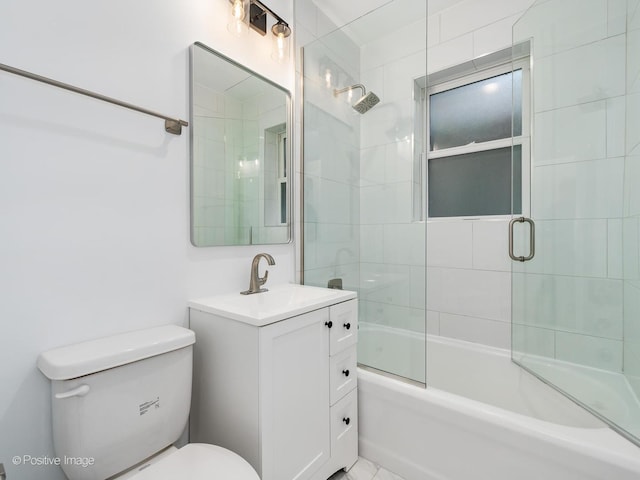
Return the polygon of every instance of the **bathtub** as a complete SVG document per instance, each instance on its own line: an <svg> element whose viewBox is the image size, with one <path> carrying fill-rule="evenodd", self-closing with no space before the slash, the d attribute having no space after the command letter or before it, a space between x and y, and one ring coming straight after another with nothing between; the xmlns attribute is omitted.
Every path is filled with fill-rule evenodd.
<svg viewBox="0 0 640 480"><path fill-rule="evenodd" d="M362 368L358 369L359 411L359 443L360 455L410 480L594 480L599 479L636 480L640 479L640 449L610 429L606 425L542 382L511 362L509 351L436 336L427 336L427 389L413 385ZM424 347L414 343L425 339L411 332L363 323L360 328L361 342L368 343L367 337L395 335L394 347L405 342L404 352L415 352Z"/></svg>

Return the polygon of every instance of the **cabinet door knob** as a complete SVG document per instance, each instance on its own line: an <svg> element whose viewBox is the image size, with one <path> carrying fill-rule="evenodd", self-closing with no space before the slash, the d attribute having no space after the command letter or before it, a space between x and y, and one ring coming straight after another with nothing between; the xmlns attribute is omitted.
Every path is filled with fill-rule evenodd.
<svg viewBox="0 0 640 480"><path fill-rule="evenodd" d="M350 418L348 417L344 418L343 417L343 422L347 425L351 424L350 423Z"/></svg>
<svg viewBox="0 0 640 480"><path fill-rule="evenodd" d="M342 371L343 374L347 377L348 377L350 373L348 369L346 369Z"/></svg>
<svg viewBox="0 0 640 480"><path fill-rule="evenodd" d="M344 326L345 329L349 330L351 326L351 324L349 323L345 323Z"/></svg>
<svg viewBox="0 0 640 480"><path fill-rule="evenodd" d="M328 328L332 328L333 325L332 321L327 321L329 322L325 322L325 324Z"/></svg>

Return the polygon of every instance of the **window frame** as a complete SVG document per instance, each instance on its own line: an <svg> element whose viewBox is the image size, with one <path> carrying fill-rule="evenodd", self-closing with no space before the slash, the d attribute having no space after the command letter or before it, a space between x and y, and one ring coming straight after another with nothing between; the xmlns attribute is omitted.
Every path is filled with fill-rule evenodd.
<svg viewBox="0 0 640 480"><path fill-rule="evenodd" d="M515 215L530 216L531 166L531 92L530 57L526 56L517 60L505 62L498 65L460 75L453 79L448 79L423 87L421 96L423 123L426 127L425 132L424 150L421 155L424 182L422 207L423 211L422 216L425 221L475 220L506 219ZM509 147L510 149L515 145L522 145L521 172L521 181L522 209L521 213L483 215L447 216L430 217L428 200L429 196L429 169L428 164L429 160L442 158ZM429 103L430 96L439 93L511 72L522 69L522 134L518 136L447 148L431 151Z"/></svg>

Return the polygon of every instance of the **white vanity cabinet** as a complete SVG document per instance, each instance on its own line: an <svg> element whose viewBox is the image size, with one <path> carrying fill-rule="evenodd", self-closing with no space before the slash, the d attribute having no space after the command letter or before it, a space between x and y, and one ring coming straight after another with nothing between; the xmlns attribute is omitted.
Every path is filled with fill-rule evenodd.
<svg viewBox="0 0 640 480"><path fill-rule="evenodd" d="M282 298L282 290L274 288L273 301L281 304L275 311L264 312L271 304L270 292L254 295L246 302L264 303L249 314L241 308L234 310L235 303L225 304L221 297L190 302L190 328L195 331L193 396L190 426L190 441L216 444L233 450L250 462L263 480L325 480L336 471L349 468L357 461L357 382L356 378L357 300L352 292L289 285L281 288L300 290L299 295L313 293L319 297L314 301L307 299L305 305L294 307Z"/></svg>

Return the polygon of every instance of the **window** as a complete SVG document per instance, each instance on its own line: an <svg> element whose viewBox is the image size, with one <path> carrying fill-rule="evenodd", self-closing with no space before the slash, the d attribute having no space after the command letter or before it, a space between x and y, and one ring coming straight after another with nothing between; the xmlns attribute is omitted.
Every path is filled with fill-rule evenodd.
<svg viewBox="0 0 640 480"><path fill-rule="evenodd" d="M286 197L287 185L287 136L286 130L277 134L278 155L278 177L277 181L279 185L280 224L287 224L287 195Z"/></svg>
<svg viewBox="0 0 640 480"><path fill-rule="evenodd" d="M529 140L527 114L528 69L525 60L515 64L508 64L428 87L423 93L425 120L428 126L426 146L427 188L423 195L427 197L427 213L429 218L452 217L468 217L519 214L527 209L528 188L523 188L528 182Z"/></svg>

